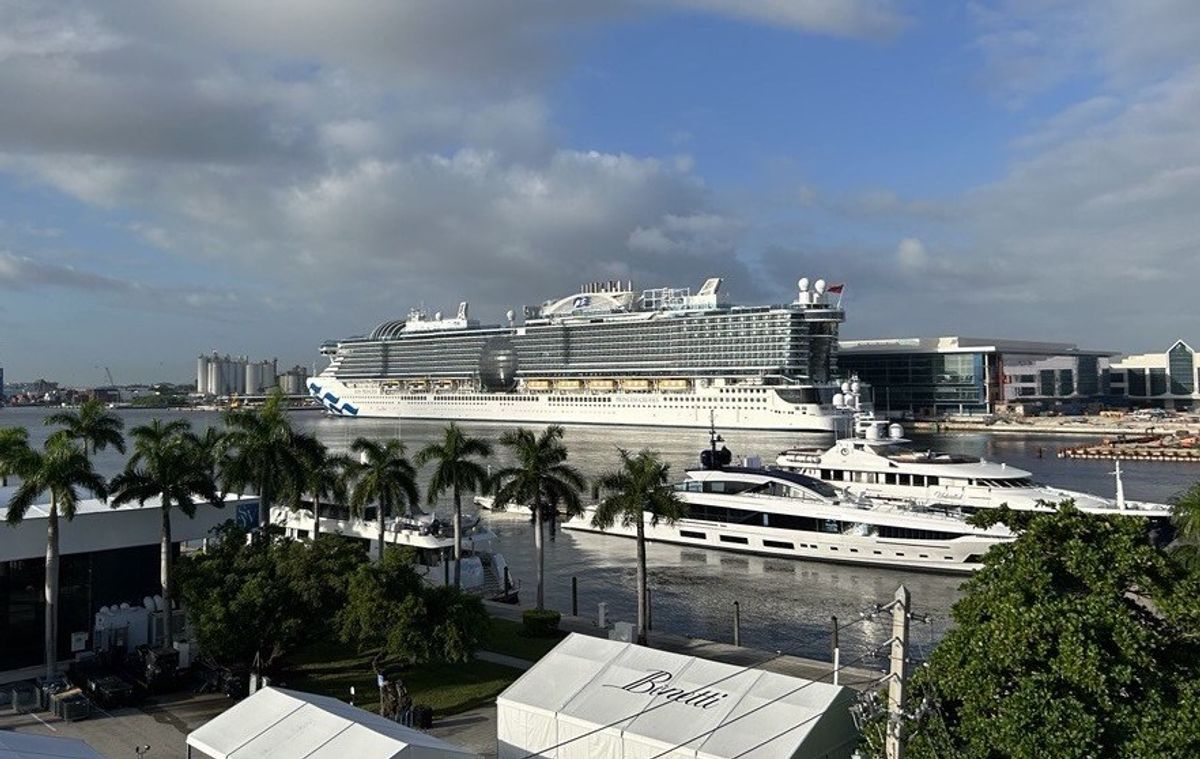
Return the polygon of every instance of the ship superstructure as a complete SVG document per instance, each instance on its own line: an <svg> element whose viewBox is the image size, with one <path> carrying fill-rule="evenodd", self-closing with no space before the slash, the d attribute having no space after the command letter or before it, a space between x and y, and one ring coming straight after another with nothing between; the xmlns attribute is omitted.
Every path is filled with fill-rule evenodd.
<svg viewBox="0 0 1200 759"><path fill-rule="evenodd" d="M707 428L714 421L725 428L833 432L852 423L852 410L834 406L837 338L844 313L822 280L800 279L796 301L783 305L741 306L728 303L718 278L710 278L694 294L687 288L658 288L635 292L631 284L614 281L587 284L577 293L524 309L521 325L509 310L506 324L483 325L469 317L468 303L462 303L452 319L413 310L405 320L383 322L368 335L325 344L321 351L331 359L328 367L308 383L310 392L333 413L341 415L544 423L591 423Z"/></svg>

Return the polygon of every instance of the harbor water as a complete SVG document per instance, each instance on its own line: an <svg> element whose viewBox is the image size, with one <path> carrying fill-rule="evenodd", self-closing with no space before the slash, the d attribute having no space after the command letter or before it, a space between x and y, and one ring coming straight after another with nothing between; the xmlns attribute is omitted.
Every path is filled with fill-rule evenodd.
<svg viewBox="0 0 1200 759"><path fill-rule="evenodd" d="M697 548L652 544L648 549L653 628L724 642L732 641L733 602L739 602L743 645L828 660L832 615L841 623L842 662L880 663L870 655L890 638L890 619L887 615L861 616L875 604L887 603L901 582L912 592L914 611L928 615L929 623L914 625L913 636L919 657L950 627L950 609L961 593L962 577L740 555ZM606 603L609 621L634 619L634 545L628 539L560 531L546 546L547 605L566 613L572 611L571 577L577 578L579 615L594 617L601 602ZM1079 436L998 436L974 432L911 435L917 446L984 457L1033 472L1036 479L1060 487L1113 496L1112 462L1056 458L1057 449L1081 443ZM565 430L572 463L590 478L616 466L618 449L653 448L669 461L676 476L695 464L708 436L704 431L576 426ZM441 435L441 422L334 418L315 412L296 412L295 425L314 433L334 450L345 451L356 437L401 437L412 454ZM1200 466L1175 463L1129 462L1122 465L1127 498L1164 502L1200 478ZM534 577L533 536L528 516L484 513L481 518L501 537L501 549L523 587L522 602L532 601ZM769 464L779 450L801 444L828 444L828 438L737 431L727 434L725 444L738 456L758 455ZM33 444L40 445L51 431L41 421L52 410L40 408L0 409L0 426L26 426ZM198 430L221 422L217 412L121 410L127 429L155 418L188 418ZM110 477L123 466L124 456L109 449L94 458L101 473ZM505 428L494 424L463 424L471 434L496 441ZM497 446L493 467L507 464L506 452ZM448 497L431 507L442 514L449 510Z"/></svg>

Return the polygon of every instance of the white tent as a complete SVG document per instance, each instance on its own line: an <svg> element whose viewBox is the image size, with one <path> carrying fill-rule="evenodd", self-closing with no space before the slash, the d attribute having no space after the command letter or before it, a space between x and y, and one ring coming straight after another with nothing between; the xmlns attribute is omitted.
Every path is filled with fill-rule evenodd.
<svg viewBox="0 0 1200 759"><path fill-rule="evenodd" d="M193 748L212 759L429 759L479 759L478 755L333 698L271 687L266 687L227 710L188 735L186 741L190 758Z"/></svg>
<svg viewBox="0 0 1200 759"><path fill-rule="evenodd" d="M497 698L498 759L541 757L548 759L789 759L850 756L857 734L849 709L855 694L846 688L573 633Z"/></svg>
<svg viewBox="0 0 1200 759"><path fill-rule="evenodd" d="M106 759L81 740L36 735L0 730L0 759Z"/></svg>

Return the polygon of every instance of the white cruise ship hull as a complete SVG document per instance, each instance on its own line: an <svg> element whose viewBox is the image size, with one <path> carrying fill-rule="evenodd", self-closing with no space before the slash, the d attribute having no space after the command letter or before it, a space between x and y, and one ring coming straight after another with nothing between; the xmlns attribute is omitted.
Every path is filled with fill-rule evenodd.
<svg viewBox="0 0 1200 759"><path fill-rule="evenodd" d="M685 518L672 523L644 524L645 537L649 541L789 559L809 560L953 574L968 574L982 567L981 559L999 540L987 537L964 536L942 541L910 541L858 535L758 527L753 525L722 523ZM589 508L586 513L562 524L563 529L632 538L636 536L636 526L618 523L602 531L591 524L593 510Z"/></svg>
<svg viewBox="0 0 1200 759"><path fill-rule="evenodd" d="M612 425L708 429L713 422L721 429L823 433L840 434L854 422L850 414L819 404L796 404L784 402L775 392L749 393L743 388L708 387L681 392L570 391L493 393L471 392L388 392L379 381L344 382L323 375L309 379L308 390L331 414L348 417L473 421L539 425L556 424Z"/></svg>

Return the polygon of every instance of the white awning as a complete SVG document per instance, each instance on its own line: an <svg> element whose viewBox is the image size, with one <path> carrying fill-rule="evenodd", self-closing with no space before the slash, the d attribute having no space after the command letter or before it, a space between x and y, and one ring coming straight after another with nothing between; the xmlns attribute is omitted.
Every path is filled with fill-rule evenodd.
<svg viewBox="0 0 1200 759"><path fill-rule="evenodd" d="M213 759L454 759L480 759L474 753L332 698L268 686L232 707L188 735L186 744Z"/></svg>
<svg viewBox="0 0 1200 759"><path fill-rule="evenodd" d="M842 687L577 634L568 637L497 698L499 759L660 759L793 759L799 757L849 757L857 736L849 710L855 694Z"/></svg>
<svg viewBox="0 0 1200 759"><path fill-rule="evenodd" d="M43 736L0 730L0 759L107 759L102 755L94 750L84 742L76 739Z"/></svg>

